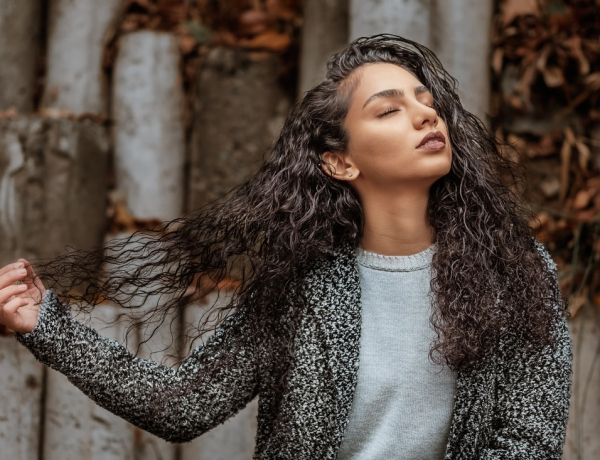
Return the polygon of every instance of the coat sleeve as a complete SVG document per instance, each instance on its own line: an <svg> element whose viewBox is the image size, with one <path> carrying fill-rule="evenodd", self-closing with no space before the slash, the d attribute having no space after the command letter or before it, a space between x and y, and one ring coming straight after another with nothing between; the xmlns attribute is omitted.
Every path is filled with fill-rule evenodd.
<svg viewBox="0 0 600 460"><path fill-rule="evenodd" d="M16 338L32 352L37 359L65 375L71 382L99 405L139 427L171 442L187 442L216 426L243 408L257 393L257 372L254 349L254 340L249 326L240 313L235 313L225 319L203 345L196 347L177 370L151 361L135 357L123 346L116 341L100 336L94 329L75 320L68 309L50 289L41 304L38 321L33 331L25 334L16 333Z"/></svg>
<svg viewBox="0 0 600 460"><path fill-rule="evenodd" d="M556 312L555 343L535 352L523 347L517 347L515 337L509 333L501 344L497 392L497 409L491 441L480 457L483 460L529 459L536 460L561 459L565 441L571 393L572 375L572 344L565 317L559 305L555 305ZM556 265L541 243L535 242L547 266L557 289L558 289Z"/></svg>

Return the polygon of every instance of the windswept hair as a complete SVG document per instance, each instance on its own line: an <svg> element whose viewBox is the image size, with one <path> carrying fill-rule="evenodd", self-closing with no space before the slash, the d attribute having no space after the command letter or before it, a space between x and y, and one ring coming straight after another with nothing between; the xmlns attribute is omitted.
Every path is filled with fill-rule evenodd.
<svg viewBox="0 0 600 460"><path fill-rule="evenodd" d="M451 170L430 187L427 216L434 229L437 250L432 260L433 326L438 335L430 350L430 358L455 370L470 368L495 351L502 325L519 324L523 340L538 348L550 344L554 312L549 303L565 304L535 246L535 234L530 224L537 217L520 202L518 187L524 180L522 167L502 154L502 146L476 117L463 108L457 94L457 82L427 47L394 35L384 34L356 39L346 49L330 57L325 78L295 103L260 170L222 199L151 230L137 232L124 240L110 240L104 250L72 251L35 268L46 285L67 301L85 310L106 301L141 313L137 320L157 324L199 296L231 279L238 280L228 302L213 305L213 311L223 314L235 308L247 312L255 332L260 335L262 319L278 317L286 308L298 313L306 304L292 301L293 286L322 258L343 245L358 247L364 224L360 199L348 183L333 178L323 170L321 155L326 151L345 152L350 136L343 124L361 74L354 72L365 64L384 62L398 65L416 76L432 93L437 114L445 121L453 153ZM197 335L207 330L207 323L198 325Z"/></svg>

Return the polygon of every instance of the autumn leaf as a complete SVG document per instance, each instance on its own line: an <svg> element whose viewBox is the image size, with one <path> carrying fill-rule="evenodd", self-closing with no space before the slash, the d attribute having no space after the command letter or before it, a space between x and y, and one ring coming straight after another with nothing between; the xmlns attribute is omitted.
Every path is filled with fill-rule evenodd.
<svg viewBox="0 0 600 460"><path fill-rule="evenodd" d="M285 50L290 46L291 40L289 36L275 31L269 31L256 36L251 39L241 40L239 41L239 45L246 48L255 48L264 49L276 52L280 52Z"/></svg>
<svg viewBox="0 0 600 460"><path fill-rule="evenodd" d="M504 0L501 5L503 27L505 27L515 19L517 16L530 15L538 16L540 13L538 5L536 0Z"/></svg>
<svg viewBox="0 0 600 460"><path fill-rule="evenodd" d="M584 289L584 292L576 294L572 294L569 298L569 311L573 318L582 306L586 304L587 298L587 289Z"/></svg>

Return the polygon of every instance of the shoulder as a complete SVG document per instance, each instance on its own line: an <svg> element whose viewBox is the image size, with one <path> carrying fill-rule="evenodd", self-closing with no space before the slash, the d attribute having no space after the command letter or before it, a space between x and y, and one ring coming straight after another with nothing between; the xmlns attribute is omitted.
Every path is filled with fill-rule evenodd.
<svg viewBox="0 0 600 460"><path fill-rule="evenodd" d="M543 243L539 242L538 240L534 238L534 242L537 252L541 256L542 260L546 265L551 272L556 273L557 270L557 266Z"/></svg>

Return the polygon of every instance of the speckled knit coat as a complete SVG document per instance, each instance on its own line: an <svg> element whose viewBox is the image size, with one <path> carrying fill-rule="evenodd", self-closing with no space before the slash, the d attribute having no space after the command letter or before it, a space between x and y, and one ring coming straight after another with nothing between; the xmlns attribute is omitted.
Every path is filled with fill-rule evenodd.
<svg viewBox="0 0 600 460"><path fill-rule="evenodd" d="M251 333L242 315L231 315L205 344L195 349L177 370L134 357L117 342L101 337L92 329L76 321L52 291L47 292L35 330L27 334L17 334L17 339L31 350L38 359L66 375L69 380L100 405L138 426L172 442L187 442L228 419L259 394L258 429L254 459L335 459L347 424L357 377L360 333L360 289L355 253L347 248L335 252L332 257L315 268L304 281L309 305L299 319L292 354L285 343ZM555 346L536 353L515 346L514 335L507 331L494 354L479 371L458 372L456 399L445 459L560 459L565 439L572 378L572 354L571 341L564 317L558 315ZM280 374L264 365L266 352L272 352L282 360L294 356L288 368L289 389L275 401ZM181 387L188 379L200 381L200 390L172 396L159 411L150 410L149 403L157 396ZM203 370L218 367L235 342L242 345L232 364L209 380ZM535 242L549 269L548 274L556 283L556 266L542 245ZM517 332L519 325L514 324L511 332ZM278 407L272 416L271 407Z"/></svg>

